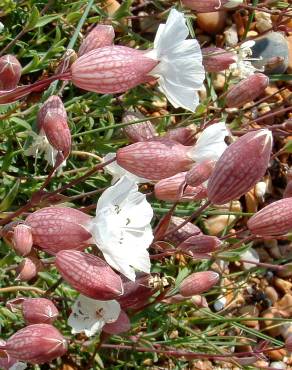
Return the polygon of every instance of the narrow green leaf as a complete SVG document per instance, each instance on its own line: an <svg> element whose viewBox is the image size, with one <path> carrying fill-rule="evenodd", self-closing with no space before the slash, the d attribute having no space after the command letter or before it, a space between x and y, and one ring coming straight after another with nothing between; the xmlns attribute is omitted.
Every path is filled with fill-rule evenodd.
<svg viewBox="0 0 292 370"><path fill-rule="evenodd" d="M46 15L44 16L43 16L38 20L34 26L34 28L41 27L45 26L46 24L50 23L55 20L60 18L62 16L60 15Z"/></svg>
<svg viewBox="0 0 292 370"><path fill-rule="evenodd" d="M13 202L18 192L20 181L19 179L18 179L13 186L6 196L2 201L0 204L0 211L4 211L8 209Z"/></svg>

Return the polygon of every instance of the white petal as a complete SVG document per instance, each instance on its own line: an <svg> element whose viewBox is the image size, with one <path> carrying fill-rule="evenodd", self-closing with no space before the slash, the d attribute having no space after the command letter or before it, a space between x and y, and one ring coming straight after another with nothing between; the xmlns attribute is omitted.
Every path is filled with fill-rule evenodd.
<svg viewBox="0 0 292 370"><path fill-rule="evenodd" d="M115 184L121 177L126 175L127 177L137 183L148 183L150 180L143 178L137 176L131 173L120 166L118 165L116 161L115 161L105 166L107 167L104 167L105 172L111 174L109 175L113 176L112 180L112 184ZM104 156L103 161L105 162L110 160L112 159L117 155L114 153L109 153Z"/></svg>
<svg viewBox="0 0 292 370"><path fill-rule="evenodd" d="M178 43L186 39L189 33L189 31L185 23L185 19L182 13L179 12L174 9L172 9L169 14L166 24L162 24L160 25L154 40L154 48L162 51L162 52L172 48L174 44Z"/></svg>
<svg viewBox="0 0 292 370"><path fill-rule="evenodd" d="M223 153L227 147L227 145L224 140L229 134L224 122L220 122L212 125L206 128L202 133L194 146L189 153L192 159L197 162L201 162L207 160L212 160L217 161Z"/></svg>
<svg viewBox="0 0 292 370"><path fill-rule="evenodd" d="M114 268L119 271L130 279L135 280L135 269L149 273L150 269L150 261L147 249L150 245L153 239L152 229L150 223L153 216L153 211L144 194L140 193L136 184L131 180L126 177L122 177L117 183L106 190L100 198L97 205L96 216L87 226L87 230L91 233L96 244L103 254L107 262Z"/></svg>
<svg viewBox="0 0 292 370"><path fill-rule="evenodd" d="M84 332L88 337L92 336L101 330L105 323L110 323L116 321L120 313L120 306L118 302L114 300L106 301L102 301L96 300L86 297L80 294L77 299L74 303L72 307L72 312L68 319L68 325L72 327L72 334Z"/></svg>
<svg viewBox="0 0 292 370"><path fill-rule="evenodd" d="M197 91L201 88L205 77L204 69L202 63L202 55L199 44L196 40L185 40L189 33L183 14L172 9L165 25L160 25L154 43L154 50L149 52L148 56L158 60L158 65L149 73L158 79L159 86L168 99L175 108L182 107L189 110L194 111L199 103Z"/></svg>

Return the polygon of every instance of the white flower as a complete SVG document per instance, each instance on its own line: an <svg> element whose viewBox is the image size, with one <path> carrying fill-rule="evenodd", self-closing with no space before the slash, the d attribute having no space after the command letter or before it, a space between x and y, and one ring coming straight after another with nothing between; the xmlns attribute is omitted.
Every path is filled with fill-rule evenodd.
<svg viewBox="0 0 292 370"><path fill-rule="evenodd" d="M153 216L153 211L144 194L139 193L137 184L126 176L123 176L116 184L105 190L99 199L97 205L95 218L91 221L87 228L92 235L98 247L102 252L106 261L114 268L126 276L131 280L135 280L135 269L148 273L150 272L150 258L147 250L153 239L152 229L150 223Z"/></svg>
<svg viewBox="0 0 292 370"><path fill-rule="evenodd" d="M118 165L116 161L113 162L104 167L104 171L112 176L112 184L115 184L121 177L126 176L133 181L138 184L141 183L146 183L150 182L150 180L143 178L137 176L131 173L120 166ZM103 158L103 162L104 162L108 161L112 159L117 155L114 153L107 153Z"/></svg>
<svg viewBox="0 0 292 370"><path fill-rule="evenodd" d="M202 88L203 82L205 78L205 74L202 62L202 54L198 41L193 39L185 40L190 33L186 25L184 15L174 9L172 9L167 20L166 24L161 24L158 29L154 42L154 49L147 53L147 56L160 62L149 74L158 78L159 88L166 96L170 102L175 108L182 107L194 112L199 103L198 91Z"/></svg>
<svg viewBox="0 0 292 370"><path fill-rule="evenodd" d="M29 147L29 148L24 151L24 154L28 156L38 157L38 155L44 153L44 157L47 162L52 166L54 166L55 165L58 152L49 142L45 134L44 130L41 129L38 135L34 132L29 133L33 137L33 141ZM59 168L62 167L66 166L66 161L63 161Z"/></svg>
<svg viewBox="0 0 292 370"><path fill-rule="evenodd" d="M77 299L74 303L72 307L72 312L68 319L68 325L72 327L72 334L84 332L87 337L90 337L97 333L101 331L103 326L107 323L115 322L118 318L121 310L120 305L116 300L104 301L95 300L82 295L79 295Z"/></svg>
<svg viewBox="0 0 292 370"><path fill-rule="evenodd" d="M253 74L257 71L263 71L263 69L259 69L254 67L251 62L261 60L258 58L251 58L252 54L252 48L255 44L255 41L251 40L245 42L237 49L237 53L235 56L236 60L235 63L231 64L229 67L229 71L234 74L241 78L245 78L248 77Z"/></svg>
<svg viewBox="0 0 292 370"><path fill-rule="evenodd" d="M208 160L217 161L221 156L227 147L227 145L225 142L225 137L230 135L228 130L224 122L219 122L221 123L216 123L206 128L201 134L198 139L196 143L190 151L189 154L194 161L199 163Z"/></svg>

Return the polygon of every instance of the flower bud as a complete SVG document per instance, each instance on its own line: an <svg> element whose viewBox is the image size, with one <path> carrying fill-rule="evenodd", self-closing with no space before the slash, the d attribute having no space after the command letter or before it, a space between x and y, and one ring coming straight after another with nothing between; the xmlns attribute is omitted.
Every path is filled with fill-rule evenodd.
<svg viewBox="0 0 292 370"><path fill-rule="evenodd" d="M31 227L34 244L45 251L50 254L55 254L59 251L65 249L77 249L81 250L86 248L90 243L91 235L84 227L91 219L91 217L82 212L72 208L66 207L46 207L35 212L28 216L25 222L25 224Z"/></svg>
<svg viewBox="0 0 292 370"><path fill-rule="evenodd" d="M194 235L198 235L202 234L201 230L195 225L190 222L189 222L176 231L167 236L167 240L176 244L180 244L181 243L185 240ZM184 219L179 217L173 216L172 215L167 232L168 233L170 232L184 222Z"/></svg>
<svg viewBox="0 0 292 370"><path fill-rule="evenodd" d="M72 81L74 85L82 89L99 93L117 93L124 92L142 83L148 82L154 78L147 74L156 66L158 62L146 56L144 51L137 50L122 46L108 46L93 50L78 58L71 66Z"/></svg>
<svg viewBox="0 0 292 370"><path fill-rule="evenodd" d="M78 51L78 55L79 57L95 49L97 49L103 47L112 45L114 40L115 34L113 27L110 25L105 25L99 24L92 29L84 39L82 42Z"/></svg>
<svg viewBox="0 0 292 370"><path fill-rule="evenodd" d="M151 141L134 143L126 147L118 149L117 154L117 162L119 165L135 175L152 180L160 180L164 178L170 177L180 172L187 171L193 163L188 154L189 147L180 144L174 141L168 140L153 140Z"/></svg>
<svg viewBox="0 0 292 370"><path fill-rule="evenodd" d="M130 140L130 141L134 143L135 142L145 141L153 139L156 135L156 132L154 127L150 121L145 121L143 122L136 123L134 124L130 124L127 126L123 128L123 131ZM122 122L125 123L131 123L131 122L145 119L145 115L144 117L140 112L137 112L127 111L123 117Z"/></svg>
<svg viewBox="0 0 292 370"><path fill-rule="evenodd" d="M114 335L127 332L130 330L131 326L131 324L128 316L122 309L117 320L111 323L106 323L103 327L103 332L105 332L109 334Z"/></svg>
<svg viewBox="0 0 292 370"><path fill-rule="evenodd" d="M1 56L0 59L0 90L12 90L16 88L19 82L21 75L22 68L21 65L17 59L12 55L8 55Z"/></svg>
<svg viewBox="0 0 292 370"><path fill-rule="evenodd" d="M265 207L254 215L248 220L247 225L249 229L253 234L263 236L276 236L283 235L291 231L292 231L292 198L285 198L272 203Z"/></svg>
<svg viewBox="0 0 292 370"><path fill-rule="evenodd" d="M57 253L55 263L58 270L64 279L66 281L79 292L88 297L99 300L110 300L115 299L123 294L123 288L121 278L109 266L109 265L99 258L93 255L74 250L64 250Z"/></svg>
<svg viewBox="0 0 292 370"><path fill-rule="evenodd" d="M16 280L24 281L28 281L31 280L37 276L38 272L42 270L43 266L42 262L36 257L30 256L23 259L23 260L19 265L16 270L17 275Z"/></svg>
<svg viewBox="0 0 292 370"><path fill-rule="evenodd" d="M154 188L155 196L158 199L171 202L181 201L185 201L200 200L206 198L207 196L206 188L203 186L194 187L188 186L185 187L185 180L186 172L181 172L171 177L161 180L156 183Z"/></svg>
<svg viewBox="0 0 292 370"><path fill-rule="evenodd" d="M241 107L245 104L254 100L263 93L265 89L269 83L269 78L265 75L261 73L257 73L248 77L240 82L234 86L227 92L225 101L227 107L232 108L236 108Z"/></svg>
<svg viewBox="0 0 292 370"><path fill-rule="evenodd" d="M67 342L57 329L50 325L46 324L36 324L34 325L30 325L18 331L9 338L5 345L0 347L7 351L9 355L19 360L28 362L34 364L40 364L49 362L65 354L67 350Z"/></svg>
<svg viewBox="0 0 292 370"><path fill-rule="evenodd" d="M198 12L206 13L209 12L215 12L219 10L223 4L228 2L228 0L182 0L182 4L187 7Z"/></svg>
<svg viewBox="0 0 292 370"><path fill-rule="evenodd" d="M195 134L195 130L190 127L181 127L174 129L170 130L165 134L163 138L170 140L175 141L183 145L190 146L196 143Z"/></svg>
<svg viewBox="0 0 292 370"><path fill-rule="evenodd" d="M221 242L218 238L214 236L204 235L196 235L190 237L181 243L178 247L181 250L191 255L192 257L197 258L210 258L209 252L210 253L211 253L219 249Z"/></svg>
<svg viewBox="0 0 292 370"><path fill-rule="evenodd" d="M225 70L228 69L230 65L236 62L236 57L233 53L229 52L227 52L223 49L215 47L207 47L209 48L204 48L202 49L203 59L203 64L207 72L220 72Z"/></svg>
<svg viewBox="0 0 292 370"><path fill-rule="evenodd" d="M33 243L31 228L28 226L24 224L18 224L14 229L12 240L14 250L21 256L25 256L29 254L31 251Z"/></svg>
<svg viewBox="0 0 292 370"><path fill-rule="evenodd" d="M62 117L63 119L67 120L67 114L65 108L61 99L57 96L53 95L54 96L49 97L42 106L37 115L37 128L39 132L43 127L44 121L44 120L47 114L50 112Z"/></svg>
<svg viewBox="0 0 292 370"><path fill-rule="evenodd" d="M179 292L184 296L187 296L198 295L205 292L210 290L219 280L219 274L215 272L211 271L205 271L201 272L196 272L190 275L185 279L184 279L179 288Z"/></svg>
<svg viewBox="0 0 292 370"><path fill-rule="evenodd" d="M70 152L71 146L71 133L66 119L60 115L59 115L54 112L48 112L45 117L43 123L42 127L48 140L52 147L63 154L64 159L68 157Z"/></svg>
<svg viewBox="0 0 292 370"><path fill-rule="evenodd" d="M7 306L12 312L20 306L25 321L27 325L44 323L47 324L52 324L56 319L58 315L58 311L56 307L53 302L45 298L17 298L7 302Z"/></svg>
<svg viewBox="0 0 292 370"><path fill-rule="evenodd" d="M207 181L211 174L215 166L215 162L211 160L206 160L202 162L194 165L186 174L186 175L185 179L187 184L194 187L201 185L203 182Z"/></svg>
<svg viewBox="0 0 292 370"><path fill-rule="evenodd" d="M208 182L208 186L207 190L209 199L215 204L223 204L240 197L253 187L263 176L268 166L273 144L272 135L269 130L263 129L257 131L253 131L246 134L241 137L227 148L217 162Z"/></svg>
<svg viewBox="0 0 292 370"><path fill-rule="evenodd" d="M128 278L123 278L124 294L117 298L117 299L123 309L138 309L144 306L148 302L149 298L153 295L156 290L150 286L150 276L141 273L137 274L136 281L132 281L127 279Z"/></svg>

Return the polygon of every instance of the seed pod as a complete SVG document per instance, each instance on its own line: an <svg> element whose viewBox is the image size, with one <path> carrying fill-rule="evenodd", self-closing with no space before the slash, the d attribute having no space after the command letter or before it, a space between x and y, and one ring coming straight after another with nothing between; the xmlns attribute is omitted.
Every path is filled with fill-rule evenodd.
<svg viewBox="0 0 292 370"><path fill-rule="evenodd" d="M114 335L122 333L124 333L130 330L131 326L131 324L128 316L122 309L117 320L111 323L108 323L103 326L103 332Z"/></svg>
<svg viewBox="0 0 292 370"><path fill-rule="evenodd" d="M247 225L249 229L253 234L263 236L274 236L283 235L291 231L292 231L292 198L285 198L278 201L272 203L265 207L254 215L249 219Z"/></svg>
<svg viewBox="0 0 292 370"><path fill-rule="evenodd" d="M215 204L223 204L240 197L253 187L264 175L269 163L270 156L272 149L272 135L270 131L264 129L250 132L244 135L228 147L218 161L209 179L207 190L209 199Z"/></svg>
<svg viewBox="0 0 292 370"><path fill-rule="evenodd" d="M189 147L180 144L174 141L168 140L153 140L151 141L134 143L126 147L118 149L117 154L117 162L119 165L135 175L152 180L160 180L164 178L170 177L180 172L187 171L193 163L188 154Z"/></svg>
<svg viewBox="0 0 292 370"><path fill-rule="evenodd" d="M12 90L16 88L19 82L21 75L22 68L21 65L17 59L12 55L8 55L1 56L0 59L0 90Z"/></svg>
<svg viewBox="0 0 292 370"><path fill-rule="evenodd" d="M231 88L227 93L225 101L227 107L232 108L236 108L241 107L245 104L252 101L262 94L267 86L269 85L269 78L265 75L261 73L257 73L250 76L240 82Z"/></svg>
<svg viewBox="0 0 292 370"><path fill-rule="evenodd" d="M163 138L170 140L175 141L183 145L190 146L196 143L195 134L195 130L190 127L181 127L174 129L170 130L165 134Z"/></svg>
<svg viewBox="0 0 292 370"><path fill-rule="evenodd" d="M113 27L110 25L103 25L101 24L94 27L84 39L82 42L78 51L78 55L79 57L95 49L97 49L103 47L112 45L114 40L115 34Z"/></svg>
<svg viewBox="0 0 292 370"><path fill-rule="evenodd" d="M17 276L15 280L25 281L29 281L36 277L39 271L43 270L43 264L37 257L31 256L24 258L23 260L19 265L16 270Z"/></svg>
<svg viewBox="0 0 292 370"><path fill-rule="evenodd" d="M28 362L32 364L42 364L53 360L65 354L67 350L67 342L57 329L50 325L46 324L37 324L33 325L30 325L18 331L10 337L4 346L0 346L0 348L6 350L9 355L19 360Z"/></svg>
<svg viewBox="0 0 292 370"><path fill-rule="evenodd" d="M231 64L235 63L236 59L236 57L233 53L229 52L227 52L223 49L215 47L207 47L209 48L204 48L202 49L203 59L203 64L207 72L219 72L228 69Z"/></svg>
<svg viewBox="0 0 292 370"><path fill-rule="evenodd" d="M129 123L133 122L140 120L146 119L145 115L144 117L140 112L136 112L128 111L124 114L122 121L124 123L128 123L130 124L129 125L123 128L123 131L128 138L134 143L135 142L146 141L153 139L156 135L155 127L154 127L150 121L146 121L133 124Z"/></svg>
<svg viewBox="0 0 292 370"><path fill-rule="evenodd" d="M28 216L25 222L25 224L31 227L34 244L50 254L56 254L58 251L66 249L77 249L81 250L86 248L90 243L91 235L84 227L91 219L91 217L82 212L72 208L64 207L46 207L35 212Z"/></svg>
<svg viewBox="0 0 292 370"><path fill-rule="evenodd" d="M208 258L210 257L209 253L211 253L219 249L221 242L218 238L214 236L204 235L196 235L190 237L181 243L178 247L178 249L183 250L181 251L186 252L195 258Z"/></svg>
<svg viewBox="0 0 292 370"><path fill-rule="evenodd" d="M99 258L93 255L73 250L64 250L57 253L55 263L58 270L64 279L74 288L79 292L88 297L99 300L108 300L115 299L123 294L123 288L121 278L109 266L109 265Z"/></svg>
<svg viewBox="0 0 292 370"><path fill-rule="evenodd" d="M207 160L200 163L194 165L186 174L186 175L185 179L187 184L194 187L201 185L203 182L207 181L211 174L215 166L215 162L211 160Z"/></svg>
<svg viewBox="0 0 292 370"><path fill-rule="evenodd" d="M53 113L57 115L62 117L63 119L67 121L67 114L65 108L61 99L57 96L53 95L45 101L41 108L38 112L37 117L37 128L39 132L42 129L45 117L46 117L47 113Z"/></svg>
<svg viewBox="0 0 292 370"><path fill-rule="evenodd" d="M24 224L18 224L14 229L12 240L14 250L21 256L25 256L29 254L31 251L33 243L31 228L28 226Z"/></svg>
<svg viewBox="0 0 292 370"><path fill-rule="evenodd" d="M140 84L154 79L147 74L156 66L158 62L146 56L143 51L138 50L122 46L106 46L89 52L77 59L71 66L72 81L74 85L85 90L100 93L118 93L123 92Z"/></svg>
<svg viewBox="0 0 292 370"><path fill-rule="evenodd" d="M117 298L117 300L123 309L138 309L144 306L148 301L151 296L155 293L156 289L150 286L150 275L146 275L138 272L135 282L127 279L128 278L123 277L123 282L124 294Z"/></svg>
<svg viewBox="0 0 292 370"><path fill-rule="evenodd" d="M190 275L185 279L184 279L179 288L179 292L184 296L188 296L197 295L207 291L211 289L219 280L219 274L215 272L211 271L205 271L201 272L197 272Z"/></svg>
<svg viewBox="0 0 292 370"><path fill-rule="evenodd" d="M64 159L68 157L70 152L71 146L71 133L66 119L62 116L52 111L49 111L44 118L42 127L48 140L52 147L63 154Z"/></svg>
<svg viewBox="0 0 292 370"><path fill-rule="evenodd" d="M198 12L206 13L210 12L214 12L218 11L221 7L223 5L229 1L230 0L182 0L183 5L189 8Z"/></svg>
<svg viewBox="0 0 292 370"><path fill-rule="evenodd" d="M203 186L194 187L188 186L185 187L185 180L186 172L181 172L171 177L161 180L156 183L154 188L155 196L158 199L171 202L182 201L189 201L200 200L206 198L207 196L206 188Z"/></svg>
<svg viewBox="0 0 292 370"><path fill-rule="evenodd" d="M201 230L195 225L190 222L188 222L188 223L176 231L167 236L167 240L176 244L180 244L181 243L185 240L194 235L198 235L202 234ZM167 233L168 233L172 230L173 230L185 221L185 220L179 217L173 216L172 216Z"/></svg>

